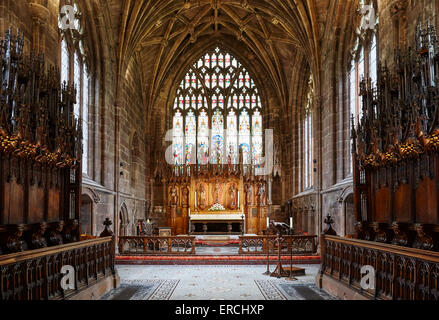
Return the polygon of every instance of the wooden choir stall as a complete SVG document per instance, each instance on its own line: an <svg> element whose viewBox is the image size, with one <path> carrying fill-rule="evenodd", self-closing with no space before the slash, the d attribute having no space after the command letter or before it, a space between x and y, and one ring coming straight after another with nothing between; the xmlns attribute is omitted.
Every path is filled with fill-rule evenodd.
<svg viewBox="0 0 439 320"><path fill-rule="evenodd" d="M347 299L362 297L374 299L439 300L439 103L439 49L434 28L424 29L419 28L416 34L417 47L396 52L393 69L380 68L377 88L372 87L369 78L361 82L360 93L362 100L362 117L357 125L352 119L353 135L354 200L356 225L356 232L352 239L338 238L331 226L321 240L322 262L320 284L327 289L346 294ZM367 265L372 266L376 273L376 288L366 290L361 287L361 267ZM329 216L326 221L330 225L334 222Z"/></svg>
<svg viewBox="0 0 439 320"><path fill-rule="evenodd" d="M76 101L76 92L74 87L65 83L61 84L59 70L54 67L46 66L44 56L32 54L23 55L24 40L20 34L15 35L9 30L0 42L0 300L28 300L63 299L80 295L84 298L90 297L89 288L94 285L113 288L115 256L114 238L107 228L100 239L80 241L80 204L82 172L81 167L81 120L74 117L74 105ZM64 264L74 266L76 280L75 289L64 290L61 286L61 269Z"/></svg>

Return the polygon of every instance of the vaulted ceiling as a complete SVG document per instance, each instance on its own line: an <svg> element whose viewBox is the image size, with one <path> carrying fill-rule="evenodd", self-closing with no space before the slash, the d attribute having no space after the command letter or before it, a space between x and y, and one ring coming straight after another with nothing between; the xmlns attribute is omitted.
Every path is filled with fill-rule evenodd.
<svg viewBox="0 0 439 320"><path fill-rule="evenodd" d="M277 104L278 112L291 112L303 102L310 72L314 75L315 92L318 96L324 78L331 75L322 72L322 65L327 65L333 61L343 61L343 55L347 50L352 33L351 26L359 0L88 0L83 2L90 21L94 19L94 25L108 51L103 50L100 56L113 66L116 64L115 73L116 87L121 89L122 81L128 74L129 70L135 70L142 96L148 114L156 113L156 109L164 109L165 95L171 95L171 82L182 69L196 60L203 50L207 50L218 41L233 49L235 54L241 61L270 92L272 105Z"/></svg>
<svg viewBox="0 0 439 320"><path fill-rule="evenodd" d="M262 69L269 77L281 104L287 104L288 84L294 65L292 60L297 49L304 55L314 56L313 52L318 49L316 39L317 35L314 4L313 0L195 0L125 0L122 5L118 4L122 13L119 28L119 69L122 73L132 57L138 54L144 67L144 80L148 103L152 103L174 63L180 62L179 56L203 38L216 39L227 39L230 46L248 50L255 56Z"/></svg>

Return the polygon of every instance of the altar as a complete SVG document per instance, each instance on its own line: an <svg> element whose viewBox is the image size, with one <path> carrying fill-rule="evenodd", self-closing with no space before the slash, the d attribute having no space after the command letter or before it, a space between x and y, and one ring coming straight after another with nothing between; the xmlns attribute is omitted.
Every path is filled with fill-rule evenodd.
<svg viewBox="0 0 439 320"><path fill-rule="evenodd" d="M189 218L190 224L190 230L189 234L193 235L208 234L231 234L235 235L239 234L243 234L245 229L245 216L243 212L231 212L224 211L220 212L203 212L199 213L191 214Z"/></svg>
<svg viewBox="0 0 439 320"><path fill-rule="evenodd" d="M241 166L209 165L200 167L195 166L175 167L171 172L168 182L166 196L168 225L172 230L172 234L179 235L191 234L196 235L229 235L254 234L262 234L267 225L268 208L267 199L267 183L264 177L252 175L250 169L244 172Z"/></svg>

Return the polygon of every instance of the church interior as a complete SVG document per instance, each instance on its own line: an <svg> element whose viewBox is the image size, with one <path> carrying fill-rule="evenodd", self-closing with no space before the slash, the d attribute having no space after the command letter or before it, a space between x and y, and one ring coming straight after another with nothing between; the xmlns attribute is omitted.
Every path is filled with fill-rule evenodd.
<svg viewBox="0 0 439 320"><path fill-rule="evenodd" d="M439 45L437 31L439 24L439 0L0 0L0 301L67 300L439 300Z"/></svg>

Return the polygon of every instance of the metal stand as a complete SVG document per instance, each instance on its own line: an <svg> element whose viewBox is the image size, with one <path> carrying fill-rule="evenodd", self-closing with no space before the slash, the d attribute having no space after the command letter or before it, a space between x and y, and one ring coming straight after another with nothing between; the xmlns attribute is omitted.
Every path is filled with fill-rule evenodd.
<svg viewBox="0 0 439 320"><path fill-rule="evenodd" d="M291 234L290 239L290 271L289 275L290 274L288 278L285 280L294 281L298 279L293 276L293 239Z"/></svg>
<svg viewBox="0 0 439 320"><path fill-rule="evenodd" d="M281 256L281 244L283 239L280 234L278 232L276 241L278 248L278 259L277 266L275 270L270 276L280 278L289 276L289 272L285 271L282 265Z"/></svg>
<svg viewBox="0 0 439 320"><path fill-rule="evenodd" d="M269 239L267 236L266 240L267 239L266 245L267 253L267 271L262 275L271 275L269 268L270 264L270 251L268 239Z"/></svg>

